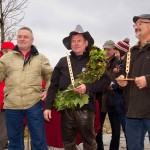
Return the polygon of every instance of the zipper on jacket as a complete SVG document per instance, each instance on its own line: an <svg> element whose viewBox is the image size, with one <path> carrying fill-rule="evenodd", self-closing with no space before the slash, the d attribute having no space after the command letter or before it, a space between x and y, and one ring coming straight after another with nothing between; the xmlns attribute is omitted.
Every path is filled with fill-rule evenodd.
<svg viewBox="0 0 150 150"><path fill-rule="evenodd" d="M29 61L29 65L30 65L31 57L31 52L28 57L27 56L26 60L24 56L24 60L23 69L24 72L24 68L25 66Z"/></svg>

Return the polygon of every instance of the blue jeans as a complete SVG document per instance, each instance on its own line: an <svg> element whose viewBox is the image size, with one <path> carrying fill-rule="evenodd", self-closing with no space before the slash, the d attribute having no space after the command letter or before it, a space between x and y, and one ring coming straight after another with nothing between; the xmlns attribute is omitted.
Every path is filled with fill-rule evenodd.
<svg viewBox="0 0 150 150"><path fill-rule="evenodd" d="M145 134L148 130L149 138L150 141L150 119L140 119L126 118L126 131L127 143L129 150L144 150L144 142Z"/></svg>
<svg viewBox="0 0 150 150"><path fill-rule="evenodd" d="M40 101L35 104L35 105L28 109L24 110L18 110L6 109L5 111L7 128L9 144L8 149L11 150L24 150L24 144L23 140L24 132L24 128L23 124L24 118L25 116L27 119L28 126L30 133L32 146L32 150L48 150L46 142L44 124L43 112L42 107L42 101Z"/></svg>

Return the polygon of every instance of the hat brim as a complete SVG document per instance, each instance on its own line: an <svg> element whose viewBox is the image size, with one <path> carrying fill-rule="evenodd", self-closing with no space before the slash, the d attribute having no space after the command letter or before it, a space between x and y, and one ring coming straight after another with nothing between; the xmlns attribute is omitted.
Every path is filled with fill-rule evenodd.
<svg viewBox="0 0 150 150"><path fill-rule="evenodd" d="M88 47L90 47L94 44L94 40L88 31L84 32L85 33L80 33L76 32L72 31L74 32L70 32L69 36L64 38L63 41L64 46L69 50L71 49L71 37L74 35L79 34L83 34L84 38L88 41Z"/></svg>
<svg viewBox="0 0 150 150"><path fill-rule="evenodd" d="M113 49L115 47L113 46L104 46L103 49Z"/></svg>
<svg viewBox="0 0 150 150"><path fill-rule="evenodd" d="M134 16L133 18L133 22L136 23L136 22L139 18L139 16Z"/></svg>

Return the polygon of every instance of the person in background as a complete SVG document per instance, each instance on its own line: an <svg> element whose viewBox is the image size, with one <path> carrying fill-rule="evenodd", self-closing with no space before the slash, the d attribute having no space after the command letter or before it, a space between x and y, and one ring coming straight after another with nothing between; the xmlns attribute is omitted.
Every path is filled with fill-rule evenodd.
<svg viewBox="0 0 150 150"><path fill-rule="evenodd" d="M149 141L150 139L150 68L150 18L150 14L141 14L143 15L135 16L133 17L134 27L136 37L139 40L137 44L131 48L130 68L129 71L128 78L132 78L135 80L131 81L126 81L120 80L118 79L118 84L122 87L123 87L124 92L125 104L126 126L126 131L127 143L129 150L143 150L144 148L144 140L143 136L145 135L145 130L148 131ZM117 78L124 79L126 74L122 74Z"/></svg>
<svg viewBox="0 0 150 150"><path fill-rule="evenodd" d="M118 84L116 80L112 83L112 88L114 92L114 96L113 100L114 106L119 117L120 123L122 127L123 132L124 132L125 137L126 139L125 124L125 103L124 99L123 90ZM128 38L126 38L122 41L118 41L115 45L115 56L118 60L117 64L113 71L115 75L115 78L117 78L120 74L123 68L124 68L123 64L124 66L123 62L127 52L129 51L130 45L129 46L130 39Z"/></svg>
<svg viewBox="0 0 150 150"><path fill-rule="evenodd" d="M4 96L4 91L5 81L2 81L0 84L0 150L4 150L7 147L8 143L7 134L6 123L5 116L5 112L3 108ZM3 42L1 45L0 57L1 57L5 54L13 50L14 46L15 45L11 42Z"/></svg>
<svg viewBox="0 0 150 150"><path fill-rule="evenodd" d="M114 92L114 98L113 100L114 106L119 116L120 122L122 126L123 131L125 134L125 106L123 92L122 88L120 88L116 80L115 80L113 84L112 83L112 87ZM131 41L127 38L126 38L122 41L118 41L116 45L115 46L115 56L118 60L117 64L113 71L115 75L115 78L117 78L120 74L123 67L123 61L125 57L125 56L128 51L130 47L129 42Z"/></svg>
<svg viewBox="0 0 150 150"><path fill-rule="evenodd" d="M5 54L0 60L0 81L3 81L5 78L5 91L4 89L5 97L4 106L6 119L7 131L9 143L8 148L10 150L18 150L16 149L22 150L24 149L23 136L24 127L23 123L25 116L26 118L30 133L32 146L32 150L47 150L46 137L45 139L44 122L42 104L41 100L45 99L47 89L50 83L51 73L52 75L52 69L47 58L43 55L39 53L36 47L32 45L34 40L33 34L31 29L27 27L23 27L18 30L17 37L17 44L12 52ZM46 86L45 91L42 90L42 78L46 82Z"/></svg>
<svg viewBox="0 0 150 150"><path fill-rule="evenodd" d="M108 89L102 93L102 98L99 99L99 101L101 109L100 116L100 120L102 127L104 123L107 112L108 114L108 115L111 127L112 133L112 138L111 140L109 149L112 150L119 150L120 136L120 123L118 114L116 110L113 102L114 96L114 92L112 86L115 80L115 75L113 72L113 71L116 66L118 60L117 59L115 56L115 43L111 40L109 40L104 43L103 48L106 52L106 60L108 63L106 71L108 74L111 80L111 84L110 84ZM96 139L98 146L97 150L104 150L103 139L103 134L102 132L103 128L102 128L101 128L98 133L96 137Z"/></svg>
<svg viewBox="0 0 150 150"><path fill-rule="evenodd" d="M66 150L77 150L76 145L76 141L77 133L78 131L80 135L83 143L83 149L86 150L96 150L97 146L95 138L94 126L95 116L95 98L94 93L96 92L105 90L109 85L110 84L110 80L106 74L104 74L101 78L101 79L92 84L84 84L82 83L79 87L75 89L75 91L82 94L87 93L89 94L89 103L82 106L81 108L77 107L74 109L66 109L61 112L61 126L62 136L64 148ZM86 65L90 58L89 54L89 50L88 48L92 46L94 43L94 39L93 39L88 31L84 32L81 26L77 25L75 30L71 32L70 32L69 36L68 36L63 39L63 43L68 50L72 50L71 53L70 57L74 78L76 79L77 75L79 75L83 70L83 68L86 68ZM51 112L57 91L60 90L62 91L67 89L67 88L71 83L70 75L69 74L69 70L66 57L62 57L55 67L54 70L51 80L51 82L47 95L45 108L44 113L44 118L48 121L52 120L51 116Z"/></svg>

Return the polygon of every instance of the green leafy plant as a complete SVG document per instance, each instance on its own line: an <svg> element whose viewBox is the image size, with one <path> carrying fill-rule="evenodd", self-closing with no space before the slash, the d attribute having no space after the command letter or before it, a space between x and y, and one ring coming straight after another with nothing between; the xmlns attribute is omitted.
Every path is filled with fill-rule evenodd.
<svg viewBox="0 0 150 150"><path fill-rule="evenodd" d="M102 50L98 47L96 46L92 46L90 49L90 58L87 64L86 65L86 69L82 73L77 76L77 79L75 79L75 85L73 86L78 87L80 84L85 83L93 83L97 80L99 80L104 73L106 69L106 63L105 59L106 55L104 50ZM74 87L70 84L66 90L64 91L60 91L56 94L56 98L53 106L58 110L62 110L67 108L70 109L74 109L77 107L81 107L89 102L89 95L87 94L81 94L74 91Z"/></svg>

